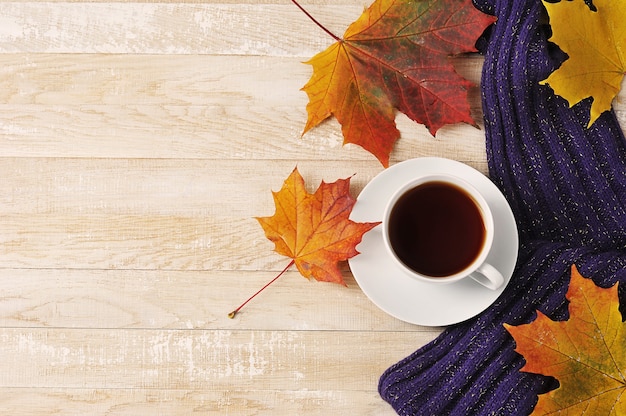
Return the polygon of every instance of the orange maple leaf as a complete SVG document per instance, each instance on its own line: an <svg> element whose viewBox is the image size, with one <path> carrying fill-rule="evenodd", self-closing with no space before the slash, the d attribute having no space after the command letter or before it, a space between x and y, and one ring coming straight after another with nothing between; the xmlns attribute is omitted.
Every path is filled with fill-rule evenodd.
<svg viewBox="0 0 626 416"><path fill-rule="evenodd" d="M267 238L275 243L275 251L292 259L302 275L307 278L313 278L319 281L339 283L345 285L342 275L338 267L338 262L352 257L358 254L356 247L365 233L380 223L358 223L350 220L349 216L356 201L349 193L350 179L340 179L333 183L322 182L313 195L306 191L304 180L296 167L286 180L279 192L273 192L276 209L274 216L257 218L265 232Z"/></svg>
<svg viewBox="0 0 626 416"><path fill-rule="evenodd" d="M536 320L528 324L517 326L504 325L516 341L516 351L524 356L526 363L521 371L541 374L554 377L560 382L558 388L540 396L532 415L558 414L563 415L626 415L626 337L626 326L622 321L617 293L617 286L607 289L601 289L590 279L583 278L574 266L567 295L569 302L569 320L554 322L539 311Z"/></svg>
<svg viewBox="0 0 626 416"><path fill-rule="evenodd" d="M308 118L304 133L334 114L341 125L345 143L356 143L377 157L384 167L388 166L390 152L400 135L395 123L395 108L416 122L424 124L433 136L442 125L463 122L476 125L470 114L467 91L472 84L456 73L448 57L458 54L476 51L475 42L489 24L494 22L495 18L482 13L473 6L471 0L376 0L346 31L343 39L333 36L338 41L306 63L313 65L313 76L303 88L310 100L307 106Z"/></svg>

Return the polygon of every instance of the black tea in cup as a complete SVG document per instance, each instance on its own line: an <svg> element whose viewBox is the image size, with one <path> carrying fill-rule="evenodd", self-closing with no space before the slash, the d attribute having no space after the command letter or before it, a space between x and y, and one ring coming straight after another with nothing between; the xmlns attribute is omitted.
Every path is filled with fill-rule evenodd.
<svg viewBox="0 0 626 416"><path fill-rule="evenodd" d="M388 229L389 240L391 247L400 261L415 272L432 277L446 277L461 272L472 264L480 254L486 241L486 231L480 207L472 197L463 189L451 183L442 181L431 181L419 185L406 191L396 202L392 208L389 216Z"/></svg>

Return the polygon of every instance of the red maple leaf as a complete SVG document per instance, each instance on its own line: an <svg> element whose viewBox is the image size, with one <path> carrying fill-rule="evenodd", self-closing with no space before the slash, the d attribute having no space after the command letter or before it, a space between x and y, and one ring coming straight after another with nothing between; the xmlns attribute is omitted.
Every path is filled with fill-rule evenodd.
<svg viewBox="0 0 626 416"><path fill-rule="evenodd" d="M390 153L400 134L395 123L395 108L416 122L424 124L433 135L444 125L462 122L476 125L470 114L467 91L472 84L456 73L449 56L475 51L475 41L495 19L478 11L469 0L377 0L347 29L342 39L326 31L338 41L308 61L313 67L313 76L303 88L310 98L307 106L308 118L304 133L332 115L341 123L344 143L353 143L359 145L377 157L384 166L388 166Z"/></svg>

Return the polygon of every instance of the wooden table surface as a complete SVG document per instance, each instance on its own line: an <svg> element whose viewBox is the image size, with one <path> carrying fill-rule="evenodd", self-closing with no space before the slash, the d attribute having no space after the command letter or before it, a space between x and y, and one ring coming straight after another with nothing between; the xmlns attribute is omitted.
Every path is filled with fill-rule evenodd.
<svg viewBox="0 0 626 416"><path fill-rule="evenodd" d="M333 119L301 137L306 118L307 95L300 90L311 75L311 67L302 63L334 41L288 0L127 1L58 1L20 0L0 3L0 167L3 180L0 185L0 414L212 415L393 415L393 410L376 393L382 371L437 336L441 330L406 324L381 311L363 294L344 263L346 286L307 281L292 269L232 320L226 314L277 274L290 260L276 254L254 217L274 214L272 195L296 165L313 191L322 179L330 182L351 176L354 197L383 168L372 155L353 145L343 146L339 124ZM442 156L460 160L487 173L483 131L467 125L445 126L434 139L424 127L397 115L402 136L391 156L391 164L418 156ZM306 0L302 6L339 36L369 3L359 0ZM479 82L482 58L473 55L454 59L459 72L474 82ZM478 88L471 90L473 116L482 120Z"/></svg>

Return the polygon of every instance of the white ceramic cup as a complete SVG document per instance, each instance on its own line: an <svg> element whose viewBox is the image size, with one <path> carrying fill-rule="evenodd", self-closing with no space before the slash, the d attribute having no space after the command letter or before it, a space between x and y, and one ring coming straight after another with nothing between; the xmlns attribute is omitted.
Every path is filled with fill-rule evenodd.
<svg viewBox="0 0 626 416"><path fill-rule="evenodd" d="M384 244L399 268L412 277L418 280L434 284L444 284L456 282L469 277L489 289L496 290L503 285L504 279L501 273L486 261L493 243L494 235L494 221L489 205L477 189L463 179L453 175L442 173L427 175L413 179L400 188L389 201L385 209L383 220L383 236ZM474 243L470 252L475 254L469 260L462 262L461 268L445 274L429 275L427 272L416 270L420 268L415 265L411 266L401 259L402 255L406 261L408 255L413 256L413 252L419 249L408 245L404 246L412 248L404 250L404 254L400 255L402 247L395 249L392 243L394 239L393 233L401 232L390 230L390 222L396 223L393 229L398 230L398 213L394 209L402 198L416 188L428 185L450 187L461 192L461 198L469 199L478 210L483 227L481 238L482 243ZM399 221L405 239L413 239L417 233L406 220L406 225ZM453 232L445 233L451 236L459 234L458 238L454 238L454 244L465 244L461 234L462 227L455 227ZM434 244L425 251L431 250L438 252L449 248L443 246L439 248ZM440 234L437 227L430 231L437 234L433 240L439 240ZM437 213L436 215L454 215L454 211L448 214L446 209L442 209L446 214ZM441 261L445 262L445 256L451 253L442 253ZM440 255L436 254L431 257L440 260ZM466 201L461 201L458 205L465 205ZM456 219L452 218L449 224L453 224ZM445 207L446 202L439 202ZM407 219L406 214L400 219ZM464 216L455 215L458 219ZM428 198L434 200L438 198ZM440 241L436 243L441 245Z"/></svg>

